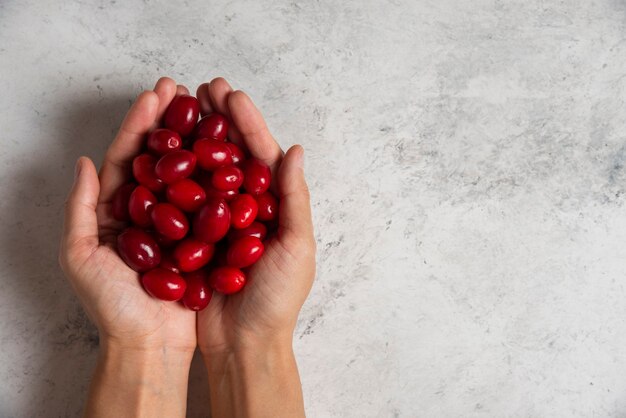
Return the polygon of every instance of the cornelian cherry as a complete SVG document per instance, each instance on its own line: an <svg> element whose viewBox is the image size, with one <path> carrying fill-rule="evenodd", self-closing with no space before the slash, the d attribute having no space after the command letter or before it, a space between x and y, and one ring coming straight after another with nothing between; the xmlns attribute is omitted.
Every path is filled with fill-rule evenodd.
<svg viewBox="0 0 626 418"><path fill-rule="evenodd" d="M194 128L198 119L200 108L198 100L192 96L186 94L177 96L172 100L165 113L163 120L164 127L174 131L184 137L190 134Z"/></svg>
<svg viewBox="0 0 626 418"><path fill-rule="evenodd" d="M145 273L142 277L142 283L145 290L152 296L159 299L167 301L176 301L182 298L186 289L186 282L180 275L166 269L160 268L156 268Z"/></svg>
<svg viewBox="0 0 626 418"><path fill-rule="evenodd" d="M209 274L209 283L214 290L227 295L235 293L241 290L244 286L246 282L246 276L240 269L233 267L225 266L216 268Z"/></svg>
<svg viewBox="0 0 626 418"><path fill-rule="evenodd" d="M147 233L137 228L130 227L123 231L117 238L117 248L121 257L129 267L138 272L143 272L151 269L157 266L161 260L161 253L159 247L154 239Z"/></svg>
<svg viewBox="0 0 626 418"><path fill-rule="evenodd" d="M200 311L207 307L212 297L213 291L208 284L208 273L202 270L200 270L192 273L189 273L184 276L187 286L182 302L189 310Z"/></svg>

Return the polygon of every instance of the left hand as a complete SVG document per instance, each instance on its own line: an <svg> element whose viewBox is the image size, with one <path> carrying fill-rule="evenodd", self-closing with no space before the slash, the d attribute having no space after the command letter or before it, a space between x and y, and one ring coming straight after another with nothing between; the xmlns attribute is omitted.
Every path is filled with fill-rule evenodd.
<svg viewBox="0 0 626 418"><path fill-rule="evenodd" d="M157 82L154 91L144 91L130 109L115 139L108 150L98 177L95 166L89 158L81 157L77 163L74 184L66 203L65 224L61 245L59 259L62 268L88 315L98 328L102 346L112 345L123 349L128 348L138 351L166 351L180 352L191 357L196 347L196 314L177 303L164 302L153 298L146 293L140 283L139 274L128 267L116 251L116 238L127 225L112 218L111 202L115 192L120 186L130 180L132 161L141 151L147 133L157 126L167 107L176 94L189 93L185 87L176 85L172 79L162 78Z"/></svg>

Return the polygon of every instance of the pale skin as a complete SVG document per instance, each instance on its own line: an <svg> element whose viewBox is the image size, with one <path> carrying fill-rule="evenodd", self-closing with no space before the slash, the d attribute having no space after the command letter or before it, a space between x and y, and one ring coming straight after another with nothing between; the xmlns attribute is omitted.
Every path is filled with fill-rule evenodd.
<svg viewBox="0 0 626 418"><path fill-rule="evenodd" d="M125 226L111 218L110 203L116 189L130 179L131 160L139 153L146 134L157 125L169 103L176 94L188 93L187 89L168 78L160 78L153 91L142 92L129 111L106 155L99 174L91 160L83 156L77 161L75 181L66 203L65 222L59 257L60 264L89 317L98 328L101 342L98 363L91 382L84 415L90 417L180 417L185 416L188 376L193 353L198 346L207 367L212 417L292 417L305 416L300 381L292 347L292 337L298 314L310 290L315 274L315 246L308 191L304 176L302 147L296 145L284 153L270 133L260 113L245 92L235 91L222 77L201 85L196 92L203 115L214 110L227 115L233 124L229 132L230 139L270 166L275 180L274 191L280 197L279 226L276 236L267 243L264 255L249 271L247 285L241 293L229 296L215 294L208 307L197 314L178 303L164 302L151 298L141 287L138 274L125 265L115 251L116 237Z"/></svg>

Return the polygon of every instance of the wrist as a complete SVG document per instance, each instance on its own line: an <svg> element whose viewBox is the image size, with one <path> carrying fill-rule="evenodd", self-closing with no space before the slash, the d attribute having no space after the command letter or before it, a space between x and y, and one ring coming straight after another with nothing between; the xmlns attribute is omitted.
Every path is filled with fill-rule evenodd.
<svg viewBox="0 0 626 418"><path fill-rule="evenodd" d="M252 417L258 416L289 417L303 416L301 387L290 335L261 340L252 338L247 338L232 346L203 354L208 374L212 417L237 417L241 416ZM269 402L274 398L280 393L280 402Z"/></svg>
<svg viewBox="0 0 626 418"><path fill-rule="evenodd" d="M190 365L193 353L161 347L152 349L141 347L122 345L115 341L105 340L101 345L97 368L93 379L86 411L87 416L184 416L186 408L187 386ZM111 405L111 398L115 398L115 403Z"/></svg>

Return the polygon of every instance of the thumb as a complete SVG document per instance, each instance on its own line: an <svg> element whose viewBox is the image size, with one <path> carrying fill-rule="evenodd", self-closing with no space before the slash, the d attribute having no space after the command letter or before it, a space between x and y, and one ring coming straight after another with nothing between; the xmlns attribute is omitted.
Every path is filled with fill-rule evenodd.
<svg viewBox="0 0 626 418"><path fill-rule="evenodd" d="M80 157L76 163L74 183L66 202L65 211L64 229L62 238L60 259L62 265L70 259L74 259L97 247L99 242L96 209L100 187L96 169L92 161L86 157Z"/></svg>
<svg viewBox="0 0 626 418"><path fill-rule="evenodd" d="M295 145L288 150L283 159L278 171L278 190L280 199L279 218L279 236L281 240L291 235L295 238L313 238L313 228L311 216L310 199L309 190L305 180L303 167L304 159L304 149L299 145Z"/></svg>

